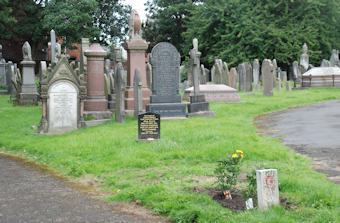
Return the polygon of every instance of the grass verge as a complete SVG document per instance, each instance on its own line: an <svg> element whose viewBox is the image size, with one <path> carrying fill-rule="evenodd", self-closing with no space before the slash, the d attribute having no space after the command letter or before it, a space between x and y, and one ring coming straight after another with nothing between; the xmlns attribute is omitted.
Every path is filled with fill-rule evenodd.
<svg viewBox="0 0 340 223"><path fill-rule="evenodd" d="M260 93L250 94L242 93L241 98L244 103L211 103L211 109L217 113L217 118L192 118L185 120L161 121L161 139L152 143L136 143L138 122L129 117L126 124L119 124L112 121L96 127L86 128L63 135L39 135L31 126L40 124L41 107L14 107L8 103L8 96L0 96L0 146L2 151L26 157L40 164L47 165L65 175L80 178L91 175L97 179L103 189L112 193L106 200L126 202L135 201L159 214L168 216L170 220L180 222L340 222L340 186L328 181L325 176L310 169L311 160L295 153L283 145L276 139L258 136L254 124L254 118L261 114L320 101L340 98L340 89L312 89L308 90L276 93L274 97L263 97ZM285 210L282 206L274 207L267 211L254 210L240 213L234 213L220 206L207 195L190 192L195 187L212 186L213 173L217 160L237 149L243 150L245 154L242 172L250 172L253 165L260 165L279 169L280 195L285 197L297 207L292 210Z"/></svg>

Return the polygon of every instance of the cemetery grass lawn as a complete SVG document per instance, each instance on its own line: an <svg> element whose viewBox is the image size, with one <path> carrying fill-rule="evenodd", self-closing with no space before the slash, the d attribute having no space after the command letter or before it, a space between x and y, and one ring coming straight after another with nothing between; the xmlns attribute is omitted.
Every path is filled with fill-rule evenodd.
<svg viewBox="0 0 340 223"><path fill-rule="evenodd" d="M251 95L241 92L241 98L244 103L211 103L211 109L217 113L217 118L192 118L185 120L161 121L161 140L150 143L136 143L137 135L137 122L129 117L126 124L119 124L112 121L97 127L88 128L62 135L38 135L37 130L31 129L32 125L38 126L41 115L41 107L14 107L8 103L8 96L0 96L0 147L2 152L23 156L37 163L46 165L62 174L79 179L89 177L94 178L104 192L108 193L107 200L125 202L136 201L146 207L152 209L154 213L167 216L171 220L177 222L322 222L340 222L340 186L330 182L324 175L310 169L311 160L293 152L277 139L259 136L254 125L254 120L258 115L278 110L325 100L340 99L340 89L312 89L308 90L275 93L275 97L263 97L261 93ZM214 171L217 161L237 149L244 150L245 157L242 167L243 176L250 171L255 164L278 169L280 195L292 203L292 210L287 210L282 206L274 207L267 211L254 210L236 213L222 207L205 194L192 193L193 187L213 187ZM239 187L246 187L244 182Z"/></svg>

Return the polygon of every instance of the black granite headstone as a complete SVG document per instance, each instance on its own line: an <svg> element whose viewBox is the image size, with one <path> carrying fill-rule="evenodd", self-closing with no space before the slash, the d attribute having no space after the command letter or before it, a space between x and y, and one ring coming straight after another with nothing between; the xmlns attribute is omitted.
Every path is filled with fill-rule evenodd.
<svg viewBox="0 0 340 223"><path fill-rule="evenodd" d="M150 62L152 66L152 94L150 98L150 104L147 105L146 110L149 112L159 113L162 117L186 117L186 105L181 103L181 97L179 93L179 77L180 59L180 55L177 50L171 43L161 42L155 46L152 50L151 55Z"/></svg>
<svg viewBox="0 0 340 223"><path fill-rule="evenodd" d="M159 139L160 137L160 115L155 113L148 112L146 113L145 113L138 115L138 140L142 140Z"/></svg>

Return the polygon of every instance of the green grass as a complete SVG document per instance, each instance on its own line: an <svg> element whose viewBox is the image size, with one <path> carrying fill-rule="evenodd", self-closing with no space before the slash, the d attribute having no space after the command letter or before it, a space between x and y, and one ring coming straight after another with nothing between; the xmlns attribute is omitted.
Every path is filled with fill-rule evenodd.
<svg viewBox="0 0 340 223"><path fill-rule="evenodd" d="M41 113L41 107L12 107L8 102L8 96L0 96L0 117L0 146L4 152L24 156L38 163L47 165L63 174L78 178L91 174L97 179L104 190L113 192L106 200L126 202L139 200L143 206L152 209L154 213L164 215L177 222L340 222L340 186L328 181L325 176L310 169L311 160L295 153L280 143L279 139L258 136L253 121L258 115L294 106L304 105L323 100L340 99L340 89L311 89L309 90L275 93L275 97L264 97L259 93L252 95L242 93L241 98L244 103L211 103L211 109L217 113L217 118L192 118L185 120L161 121L161 139L152 143L136 143L137 135L137 122L130 117L125 124L119 124L112 121L96 127L86 128L63 135L40 135L30 126L39 124ZM213 186L206 179L212 177L218 159L224 157L226 153L231 153L236 149L242 149L246 155L241 171L249 173L254 165L263 165L269 168L277 168L279 172L280 195L285 197L297 207L287 212L282 206L274 207L267 211L256 210L234 213L220 206L207 195L192 193L191 188Z"/></svg>

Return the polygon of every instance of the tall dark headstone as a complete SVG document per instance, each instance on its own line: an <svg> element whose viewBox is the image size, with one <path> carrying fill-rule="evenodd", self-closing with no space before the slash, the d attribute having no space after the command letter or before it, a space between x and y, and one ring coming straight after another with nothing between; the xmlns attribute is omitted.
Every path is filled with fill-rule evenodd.
<svg viewBox="0 0 340 223"><path fill-rule="evenodd" d="M116 85L115 90L116 88L116 103L115 118L116 122L124 123L126 119L125 106L125 99L126 79L126 73L123 68L123 66L121 62L118 62L116 69L116 74L117 78L115 79L118 81L115 81Z"/></svg>
<svg viewBox="0 0 340 223"><path fill-rule="evenodd" d="M186 117L186 105L181 103L181 97L179 93L179 75L180 59L180 55L177 50L172 44L165 42L161 42L155 46L152 50L151 55L150 62L152 66L152 94L150 98L150 104L147 105L146 110L149 112L159 113L162 117Z"/></svg>
<svg viewBox="0 0 340 223"><path fill-rule="evenodd" d="M273 96L273 82L274 74L273 76L274 70L274 66L270 60L266 59L265 59L262 64L262 68L261 68L263 80L263 95L266 96Z"/></svg>
<svg viewBox="0 0 340 223"><path fill-rule="evenodd" d="M252 81L253 77L252 70L252 65L248 62L245 63L246 71L245 86L245 91L250 92L252 91Z"/></svg>
<svg viewBox="0 0 340 223"><path fill-rule="evenodd" d="M259 87L259 83L260 71L260 67L259 60L257 59L255 59L253 63L253 82L255 90L258 91Z"/></svg>
<svg viewBox="0 0 340 223"><path fill-rule="evenodd" d="M245 63L241 63L243 64L239 64L237 69L239 84L239 91L245 91L246 89L246 67Z"/></svg>

